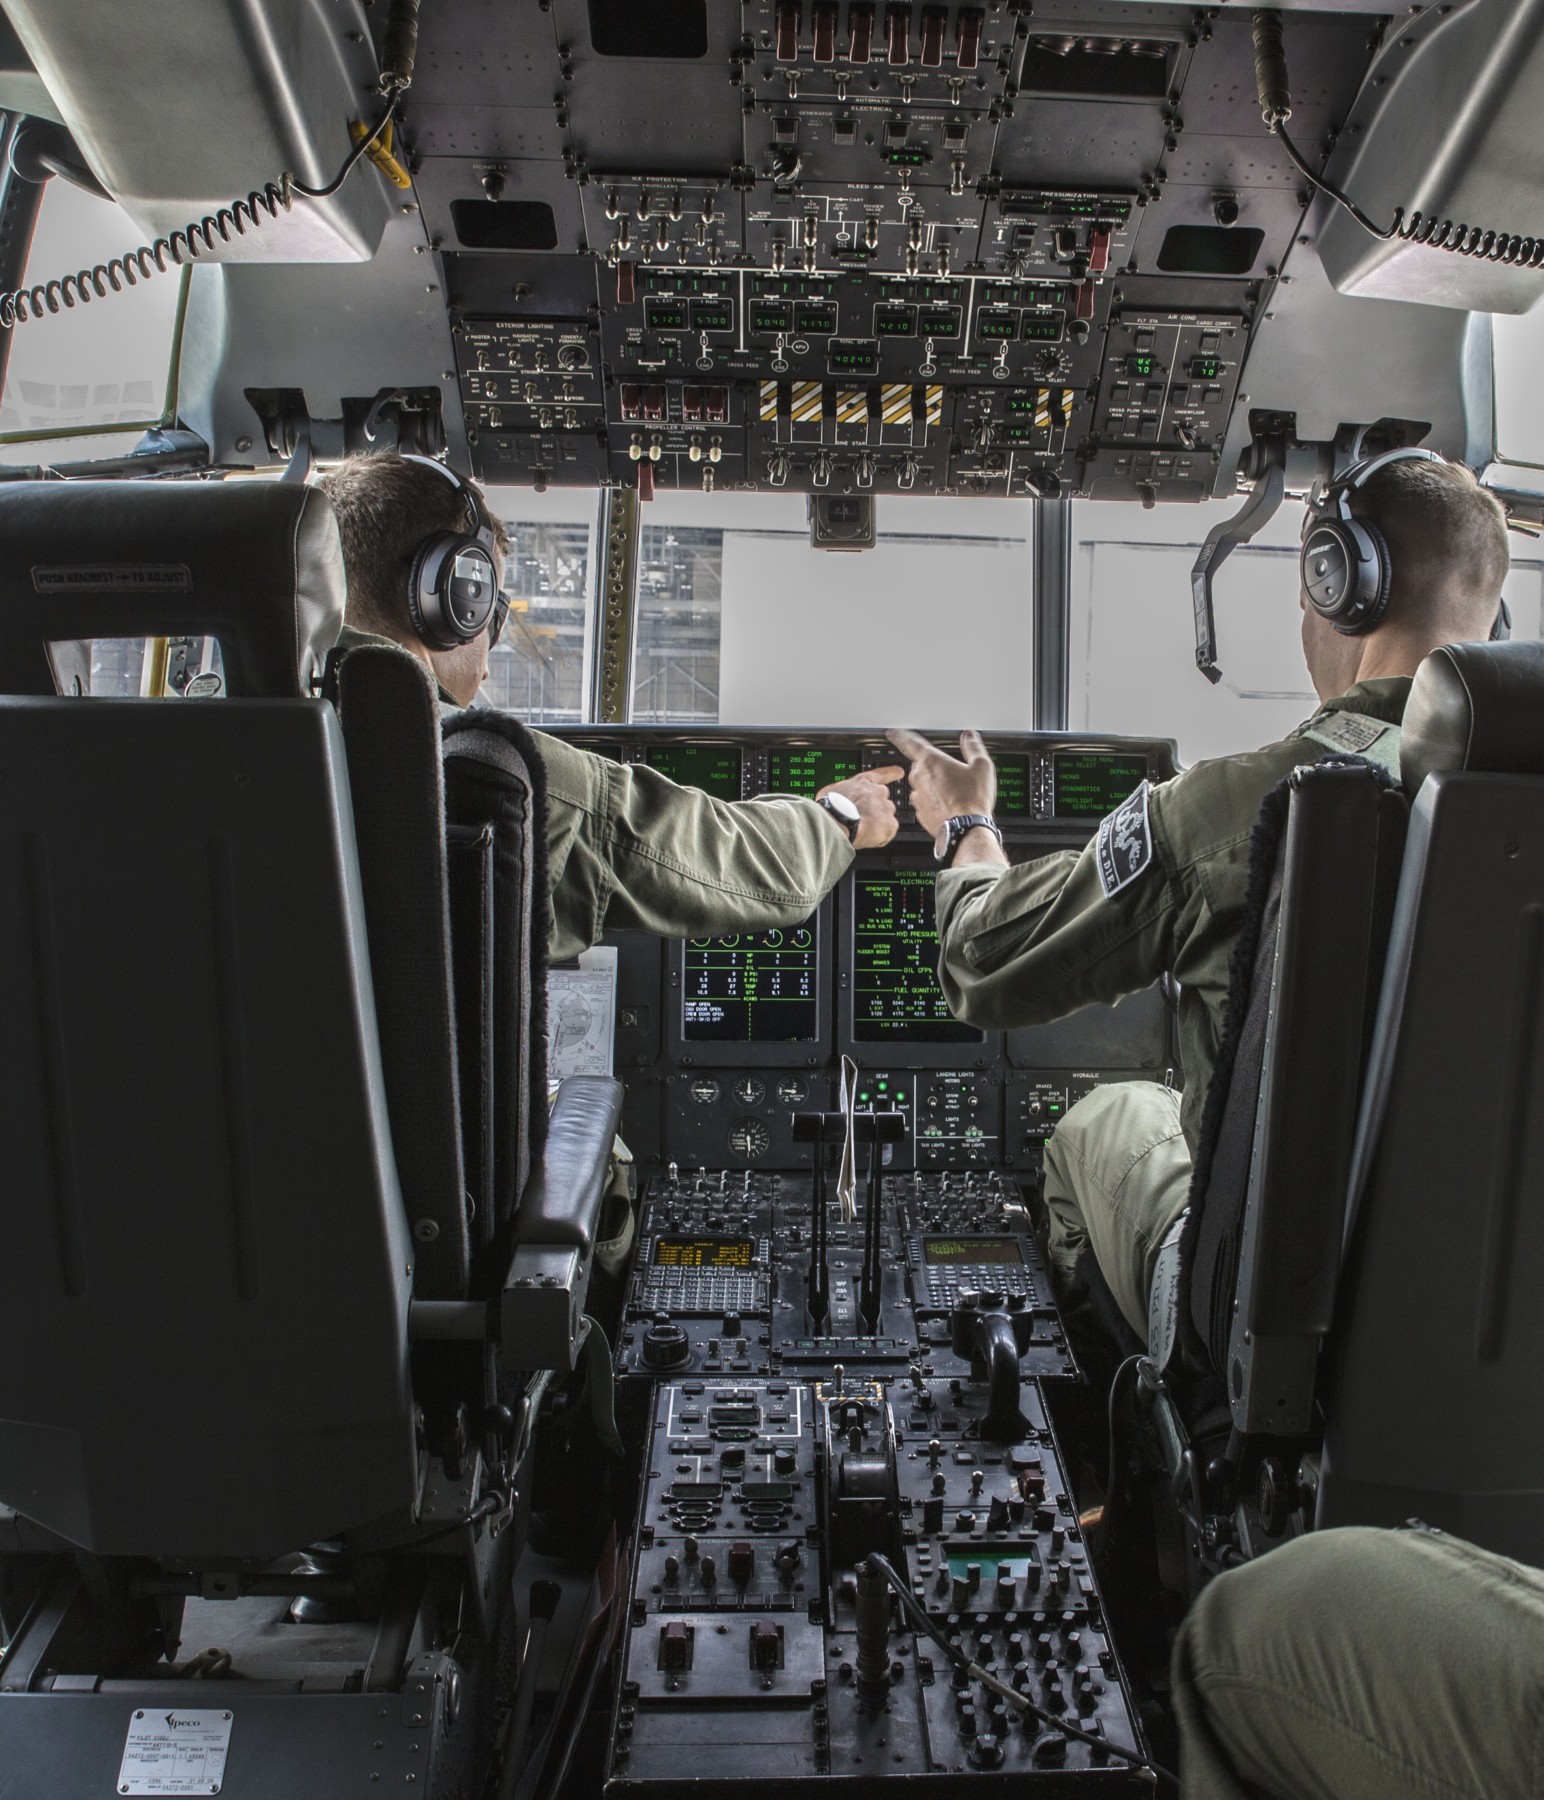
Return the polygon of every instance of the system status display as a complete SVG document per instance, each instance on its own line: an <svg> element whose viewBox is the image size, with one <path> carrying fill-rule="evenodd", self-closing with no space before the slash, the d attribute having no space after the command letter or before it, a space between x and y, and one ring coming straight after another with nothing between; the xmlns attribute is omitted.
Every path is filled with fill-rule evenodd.
<svg viewBox="0 0 1544 1800"><path fill-rule="evenodd" d="M726 1238L710 1237L663 1236L655 1240L653 1262L656 1267L706 1269L750 1269L755 1261L755 1241L745 1237Z"/></svg>
<svg viewBox="0 0 1544 1800"><path fill-rule="evenodd" d="M785 746L768 750L768 780L770 789L775 792L811 798L824 786L852 778L859 773L859 759L856 752L813 746Z"/></svg>
<svg viewBox="0 0 1544 1800"><path fill-rule="evenodd" d="M854 879L853 1039L865 1043L981 1043L984 1034L952 1018L936 977L938 947L932 870L919 870L860 875Z"/></svg>
<svg viewBox="0 0 1544 1800"><path fill-rule="evenodd" d="M741 752L737 746L706 744L674 744L650 748L645 755L646 765L680 784L696 787L718 798L734 801L740 799L742 791Z"/></svg>
<svg viewBox="0 0 1544 1800"><path fill-rule="evenodd" d="M1147 772L1144 758L1103 752L1054 754L1052 760L1052 813L1059 818L1102 818L1121 804L1145 779Z"/></svg>
<svg viewBox="0 0 1544 1800"><path fill-rule="evenodd" d="M819 1040L818 947L814 921L790 929L688 940L684 947L682 994L682 1039L688 1042L728 1042L748 1044L811 1043Z"/></svg>

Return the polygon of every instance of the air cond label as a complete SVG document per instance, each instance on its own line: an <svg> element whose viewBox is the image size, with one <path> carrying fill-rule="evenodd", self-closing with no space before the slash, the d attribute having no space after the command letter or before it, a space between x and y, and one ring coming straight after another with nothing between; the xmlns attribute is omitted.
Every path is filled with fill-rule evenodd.
<svg viewBox="0 0 1544 1800"><path fill-rule="evenodd" d="M194 1709L165 1706L134 1711L131 1719L115 1792L122 1796L172 1796L215 1795L221 1791L233 1721L232 1712L216 1708Z"/></svg>

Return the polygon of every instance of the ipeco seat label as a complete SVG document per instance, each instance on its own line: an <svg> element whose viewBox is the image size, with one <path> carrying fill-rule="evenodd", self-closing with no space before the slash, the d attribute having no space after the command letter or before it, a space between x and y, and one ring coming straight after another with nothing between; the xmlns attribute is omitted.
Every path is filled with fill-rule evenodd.
<svg viewBox="0 0 1544 1800"><path fill-rule="evenodd" d="M221 1789L233 1722L232 1711L215 1708L194 1709L172 1706L136 1710L131 1717L116 1789L120 1796L171 1796L218 1795Z"/></svg>

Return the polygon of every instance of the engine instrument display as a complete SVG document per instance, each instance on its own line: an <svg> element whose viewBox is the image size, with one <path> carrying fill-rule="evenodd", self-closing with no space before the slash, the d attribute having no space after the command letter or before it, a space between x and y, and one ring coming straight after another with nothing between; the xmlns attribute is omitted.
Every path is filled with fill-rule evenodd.
<svg viewBox="0 0 1544 1800"><path fill-rule="evenodd" d="M818 953L815 921L790 929L687 940L683 954L681 1031L682 1041L756 1044L815 1043L821 1034L817 984Z"/></svg>

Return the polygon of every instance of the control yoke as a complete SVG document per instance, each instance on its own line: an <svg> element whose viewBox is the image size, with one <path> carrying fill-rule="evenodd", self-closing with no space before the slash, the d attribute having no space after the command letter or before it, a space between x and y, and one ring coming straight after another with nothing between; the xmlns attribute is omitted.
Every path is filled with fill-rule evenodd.
<svg viewBox="0 0 1544 1800"><path fill-rule="evenodd" d="M1259 472L1245 504L1237 514L1214 527L1205 540L1191 572L1197 668L1214 685L1220 680L1212 586L1217 572L1234 549L1253 538L1278 510L1285 495L1286 439L1278 433L1257 440L1254 449Z"/></svg>

